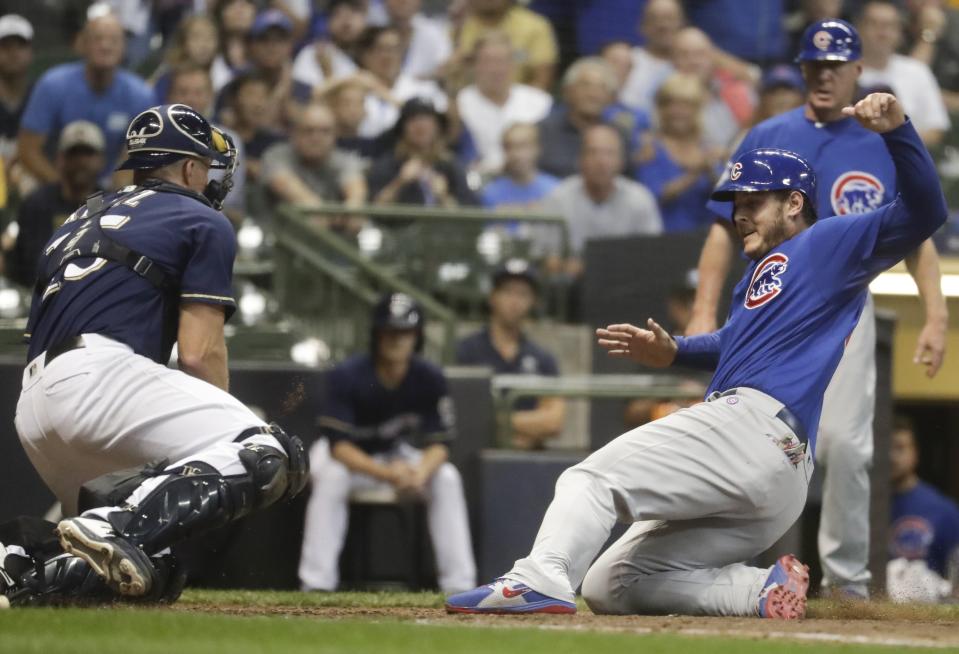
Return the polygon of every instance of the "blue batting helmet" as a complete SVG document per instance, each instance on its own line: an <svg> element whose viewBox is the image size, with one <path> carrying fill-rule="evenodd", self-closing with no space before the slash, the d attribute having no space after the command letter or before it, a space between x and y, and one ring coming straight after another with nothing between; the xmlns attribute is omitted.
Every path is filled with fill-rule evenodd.
<svg viewBox="0 0 959 654"><path fill-rule="evenodd" d="M801 41L800 50L796 58L796 62L815 61L834 61L845 62L859 60L861 56L861 43L859 35L855 28L849 23L840 19L826 19L814 23L808 26L804 32Z"/></svg>
<svg viewBox="0 0 959 654"><path fill-rule="evenodd" d="M812 209L816 209L816 178L813 169L802 157L793 152L779 149L764 148L751 150L744 153L735 160L726 175L711 195L712 199L719 201L732 201L734 192L755 192L785 190L795 190L801 192Z"/></svg>
<svg viewBox="0 0 959 654"><path fill-rule="evenodd" d="M222 132L213 126L201 115L189 106L180 103L153 107L139 114L130 123L126 136L128 157L117 169L156 169L172 163L185 157L199 157L212 159L212 168L230 168L235 152L231 140Z"/></svg>

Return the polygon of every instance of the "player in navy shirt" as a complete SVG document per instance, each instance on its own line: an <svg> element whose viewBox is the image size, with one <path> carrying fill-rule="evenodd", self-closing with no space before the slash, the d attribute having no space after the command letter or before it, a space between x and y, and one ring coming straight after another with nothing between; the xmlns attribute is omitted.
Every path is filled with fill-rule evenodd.
<svg viewBox="0 0 959 654"><path fill-rule="evenodd" d="M423 309L406 294L394 293L383 296L374 309L370 352L352 357L335 367L326 378L326 397L318 423L323 437L310 452L312 467L312 491L307 510L299 572L303 590L335 590L339 584L338 562L347 532L349 496L354 491L378 491L427 502L430 532L436 557L439 586L447 591L462 590L475 584L475 568L463 487L458 471L448 460L448 444L454 435L453 407L443 370L415 354L423 345Z"/></svg>
<svg viewBox="0 0 959 654"><path fill-rule="evenodd" d="M231 282L235 238L228 221L219 211L237 164L231 140L190 107L176 104L154 107L139 114L127 128L128 159L120 168L133 170L135 185L107 195L95 194L57 230L42 252L28 326L29 352L15 423L26 453L69 515L56 528L64 552L80 558L113 592L123 596L175 599L179 592L166 551L180 541L208 529L221 526L299 492L306 483L307 461L300 440L265 422L229 394L224 324L234 310ZM178 349L178 370L166 367L175 342ZM208 182L210 168L224 168L225 178ZM90 574L71 575L75 590ZM67 592L60 584L56 573L52 589Z"/></svg>
<svg viewBox="0 0 959 654"><path fill-rule="evenodd" d="M768 570L742 564L774 544L801 514L806 496L823 395L863 307L869 282L918 246L946 221L948 211L932 160L894 95L872 94L843 112L881 136L897 169L900 195L872 212L839 220L817 221L815 172L801 156L779 149L752 150L736 160L714 198L734 201L734 220L750 264L734 292L729 320L718 333L674 339L650 318L647 330L621 323L597 331L600 345L613 356L650 366L699 365L716 368L706 401L625 433L561 476L530 554L494 583L446 599L450 612L576 612L574 591L581 583L585 600L594 613L676 613L798 619L804 617L809 570L792 555L784 555ZM626 533L593 563L616 521L631 523Z"/></svg>
<svg viewBox="0 0 959 654"><path fill-rule="evenodd" d="M488 297L490 316L488 326L458 342L456 353L457 363L468 366L487 366L496 374L516 374L558 376L559 370L554 356L524 335L523 326L534 306L539 285L538 276L529 263L521 259L510 259L498 268L492 278L492 287ZM522 397L514 403L511 418L513 444L523 449L541 448L547 439L557 436L561 430L565 416L565 402L559 397Z"/></svg>
<svg viewBox="0 0 959 654"><path fill-rule="evenodd" d="M921 481L916 472L918 465L918 453L912 424L900 418L893 434L890 458L890 477L893 487L891 506L891 523L889 535L889 559L902 558L911 561L924 561L927 567L941 578L954 581L959 580L959 507L955 501L945 496L929 484Z"/></svg>

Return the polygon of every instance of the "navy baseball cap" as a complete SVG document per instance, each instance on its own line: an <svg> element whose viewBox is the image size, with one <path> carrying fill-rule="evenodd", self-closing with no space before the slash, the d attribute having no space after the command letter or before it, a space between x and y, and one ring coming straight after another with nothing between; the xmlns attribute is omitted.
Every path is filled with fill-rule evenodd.
<svg viewBox="0 0 959 654"><path fill-rule="evenodd" d="M711 198L718 201L733 201L735 192L758 192L782 190L795 190L803 193L812 208L816 209L816 176L808 162L796 153L782 149L763 148L747 151L737 158L720 184L712 193Z"/></svg>
<svg viewBox="0 0 959 654"><path fill-rule="evenodd" d="M525 281L536 291L539 287L539 277L535 268L531 263L523 259L517 258L511 258L499 266L494 272L492 276L492 286L494 290L504 282L510 279L520 279Z"/></svg>
<svg viewBox="0 0 959 654"><path fill-rule="evenodd" d="M793 66L786 64L780 64L771 67L765 71L761 80L759 90L761 93L778 88L788 88L797 90L801 92L805 91L805 85L801 73Z"/></svg>
<svg viewBox="0 0 959 654"><path fill-rule="evenodd" d="M847 62L861 59L861 42L858 32L851 24L843 20L834 18L814 22L806 28L801 39L800 51L796 58L795 62L814 61L834 61Z"/></svg>
<svg viewBox="0 0 959 654"><path fill-rule="evenodd" d="M281 11L276 9L268 9L257 14L251 27L248 35L253 38L258 38L271 29L280 29L291 35L293 31L293 24L289 17Z"/></svg>

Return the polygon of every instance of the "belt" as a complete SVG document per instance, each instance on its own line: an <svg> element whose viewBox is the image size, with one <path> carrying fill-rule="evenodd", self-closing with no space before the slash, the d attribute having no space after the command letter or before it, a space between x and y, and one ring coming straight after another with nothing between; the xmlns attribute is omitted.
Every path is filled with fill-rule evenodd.
<svg viewBox="0 0 959 654"><path fill-rule="evenodd" d="M783 406L783 408L777 413L775 417L787 425L793 432L803 445L808 444L808 436L801 422L787 407ZM715 395L714 399L721 397L736 395L738 391L737 387Z"/></svg>
<svg viewBox="0 0 959 654"><path fill-rule="evenodd" d="M74 336L63 340L55 344L46 350L44 357L44 366L49 365L54 359L67 352L85 347L82 337Z"/></svg>

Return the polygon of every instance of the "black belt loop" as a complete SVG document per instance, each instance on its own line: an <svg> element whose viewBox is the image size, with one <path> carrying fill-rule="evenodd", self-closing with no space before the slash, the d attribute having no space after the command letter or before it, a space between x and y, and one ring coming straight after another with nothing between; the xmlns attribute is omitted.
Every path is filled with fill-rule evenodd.
<svg viewBox="0 0 959 654"><path fill-rule="evenodd" d="M67 352L85 347L81 336L75 336L63 340L55 344L46 350L44 357L44 366L49 365L54 359Z"/></svg>

